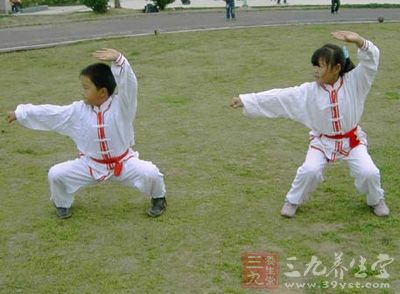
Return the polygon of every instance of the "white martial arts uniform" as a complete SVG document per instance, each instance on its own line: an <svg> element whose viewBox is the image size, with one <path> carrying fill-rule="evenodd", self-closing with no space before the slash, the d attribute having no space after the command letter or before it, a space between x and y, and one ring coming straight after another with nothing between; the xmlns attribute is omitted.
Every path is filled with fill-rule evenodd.
<svg viewBox="0 0 400 294"><path fill-rule="evenodd" d="M133 187L154 198L164 197L166 193L163 176L155 165L150 162L140 160L137 153L129 147L134 145L134 132L132 123L135 117L137 106L137 82L136 77L129 63L125 57L120 55L116 61L112 63L111 69L116 81L118 92L111 96L99 107L86 104L82 101L78 101L66 106L19 104L15 112L18 122L28 128L39 130L51 130L70 137L75 143L81 155L79 158L55 165L49 171L48 177L51 193L51 199L57 207L63 207L68 208L72 205L74 198L73 194L80 188L86 185L111 179L119 181L128 186Z"/></svg>
<svg viewBox="0 0 400 294"><path fill-rule="evenodd" d="M285 117L300 122L310 129L310 146L304 163L299 169L286 198L291 204L300 204L308 198L308 194L316 188L318 184L323 178L323 171L329 161L334 161L338 159L343 159L348 163L351 175L355 178L355 185L359 192L367 195L367 204L372 206L378 203L379 199L385 198L380 183L380 173L367 152L367 142L366 135L358 125L362 115L366 98L369 92L379 64L379 50L371 41L365 41L364 46L357 51L359 62L356 68L340 77L334 85L322 85L316 82L306 83L299 86L281 89L274 89L263 92L240 95L244 108L244 115L251 117Z"/></svg>

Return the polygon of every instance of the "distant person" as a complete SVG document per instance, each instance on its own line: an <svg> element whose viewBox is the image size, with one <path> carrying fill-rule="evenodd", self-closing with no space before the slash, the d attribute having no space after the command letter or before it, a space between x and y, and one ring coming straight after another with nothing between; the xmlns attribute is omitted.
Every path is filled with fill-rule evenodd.
<svg viewBox="0 0 400 294"><path fill-rule="evenodd" d="M17 13L21 11L22 5L21 0L12 0L10 1L11 5L12 13Z"/></svg>
<svg viewBox="0 0 400 294"><path fill-rule="evenodd" d="M225 0L226 4L226 19L228 20L230 19L235 20L235 1L233 0Z"/></svg>
<svg viewBox="0 0 400 294"><path fill-rule="evenodd" d="M57 216L63 219L71 217L71 207L74 201L74 193L85 186L110 180L119 182L130 188L136 188L151 198L151 205L147 212L148 216L155 217L161 215L166 208L165 189L163 176L152 162L139 159L139 154L130 147L134 144L134 136L133 121L135 117L137 108L137 79L127 59L119 52L113 49L104 49L94 52L93 56L102 61L111 61L112 66L102 63L95 63L83 69L80 74L80 78L83 90L83 99L64 106L46 104L42 105L22 104L18 105L15 111L9 111L7 115L9 123L16 121L27 128L46 131L53 131L71 138L74 142L79 152L78 158L57 164L50 168L48 175L50 187L51 200L56 208Z"/></svg>
<svg viewBox="0 0 400 294"><path fill-rule="evenodd" d="M331 0L331 14L338 13L338 11L340 7L340 0Z"/></svg>
<svg viewBox="0 0 400 294"><path fill-rule="evenodd" d="M290 218L295 216L297 208L307 200L310 194L323 179L323 171L329 164L338 160L342 160L346 162L350 170L350 174L354 179L354 185L359 192L366 195L366 201L368 206L372 207L374 214L381 217L389 215L389 210L385 203L384 196L384 191L381 186L379 169L375 165L368 152L366 135L359 125L364 110L365 102L378 69L379 59L379 50L372 42L365 39L356 33L345 31L339 31L330 33L335 39L355 44L358 49L359 64L355 67L349 58L347 49L343 49L333 44L327 44L316 50L311 57L315 81L288 88L279 88L257 93L243 94L232 99L231 106L235 108L244 107L243 113L250 117L285 117L301 123L310 129L310 143L304 163L298 170L281 211L281 215ZM332 198L324 201L338 201Z"/></svg>

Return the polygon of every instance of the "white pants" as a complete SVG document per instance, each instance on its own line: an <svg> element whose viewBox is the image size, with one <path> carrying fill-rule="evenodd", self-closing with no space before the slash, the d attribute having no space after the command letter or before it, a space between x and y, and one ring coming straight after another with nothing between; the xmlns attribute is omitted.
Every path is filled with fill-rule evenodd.
<svg viewBox="0 0 400 294"><path fill-rule="evenodd" d="M377 204L379 200L384 198L384 192L381 187L380 178L380 173L368 153L366 145L360 145L351 150L350 155L342 159L342 160L346 161L349 167L351 176L355 179L354 184L357 190L361 193L366 195L366 200L368 205L372 206ZM290 190L286 196L286 200L293 204L301 204L308 199L309 193L315 190L318 185L323 179L323 172L328 163L327 159L321 151L313 148L309 148L305 161L301 167L297 171L297 173Z"/></svg>
<svg viewBox="0 0 400 294"><path fill-rule="evenodd" d="M89 168L86 161L81 158L57 164L49 169L48 178L50 186L51 195L50 199L58 207L70 208L74 200L74 193L79 189L85 186L99 182L90 175ZM138 189L145 194L154 198L164 197L166 192L163 176L155 165L150 162L141 160L135 157L126 160L123 164L123 169L121 175L117 177L113 175L111 170L111 175L108 179L114 180L122 183L127 186Z"/></svg>

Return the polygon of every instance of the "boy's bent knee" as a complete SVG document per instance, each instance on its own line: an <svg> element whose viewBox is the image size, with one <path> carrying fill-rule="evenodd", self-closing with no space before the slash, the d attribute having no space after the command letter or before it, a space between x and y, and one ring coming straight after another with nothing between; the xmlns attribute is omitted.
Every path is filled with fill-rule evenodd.
<svg viewBox="0 0 400 294"><path fill-rule="evenodd" d="M163 176L162 175L159 170L155 165L151 164L147 165L146 166L143 170L143 177L144 177L149 180L156 180Z"/></svg>
<svg viewBox="0 0 400 294"><path fill-rule="evenodd" d="M48 174L48 178L49 182L54 182L59 180L63 177L64 171L59 165L55 165L50 168Z"/></svg>

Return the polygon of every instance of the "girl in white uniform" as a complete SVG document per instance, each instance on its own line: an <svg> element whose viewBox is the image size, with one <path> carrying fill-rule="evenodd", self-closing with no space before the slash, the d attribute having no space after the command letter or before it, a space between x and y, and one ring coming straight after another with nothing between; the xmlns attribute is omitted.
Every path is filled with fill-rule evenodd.
<svg viewBox="0 0 400 294"><path fill-rule="evenodd" d="M273 89L268 91L241 95L232 99L231 106L235 108L244 107L244 115L251 117L286 117L299 122L311 129L310 135L311 139L305 161L299 169L286 198L281 214L286 217L294 217L297 209L308 197L309 193L313 191L323 178L323 171L328 163L339 159L348 162L350 173L355 179L355 186L359 192L366 194L367 204L373 208L374 213L378 216L387 216L390 212L384 201L384 193L380 181L380 173L368 153L366 135L358 124L363 113L365 101L369 92L378 67L379 59L379 49L370 41L366 40L354 32L340 31L331 33L333 37L339 40L355 44L358 48L358 55L359 63L355 68L349 58L347 50L332 44L327 44L314 52L311 60L314 67L315 82L305 83L299 86L281 89Z"/></svg>
<svg viewBox="0 0 400 294"><path fill-rule="evenodd" d="M93 55L100 60L113 62L111 67L103 63L93 64L82 70L80 77L84 94L84 100L75 102L67 106L45 105L18 105L15 111L8 111L8 122L16 120L25 127L38 130L51 130L70 137L75 143L80 153L80 158L55 165L49 170L48 179L50 184L51 198L57 209L57 213L60 218L67 218L71 216L70 208L74 200L74 193L81 187L111 179L121 182L127 186L136 188L152 198L151 205L147 212L151 217L162 215L166 207L164 179L158 168L150 162L139 160L137 152L133 151L131 147L134 143L133 121L135 117L137 106L137 82L136 77L127 59L119 52L113 49L104 49L96 51ZM113 93L117 86L118 93Z"/></svg>

